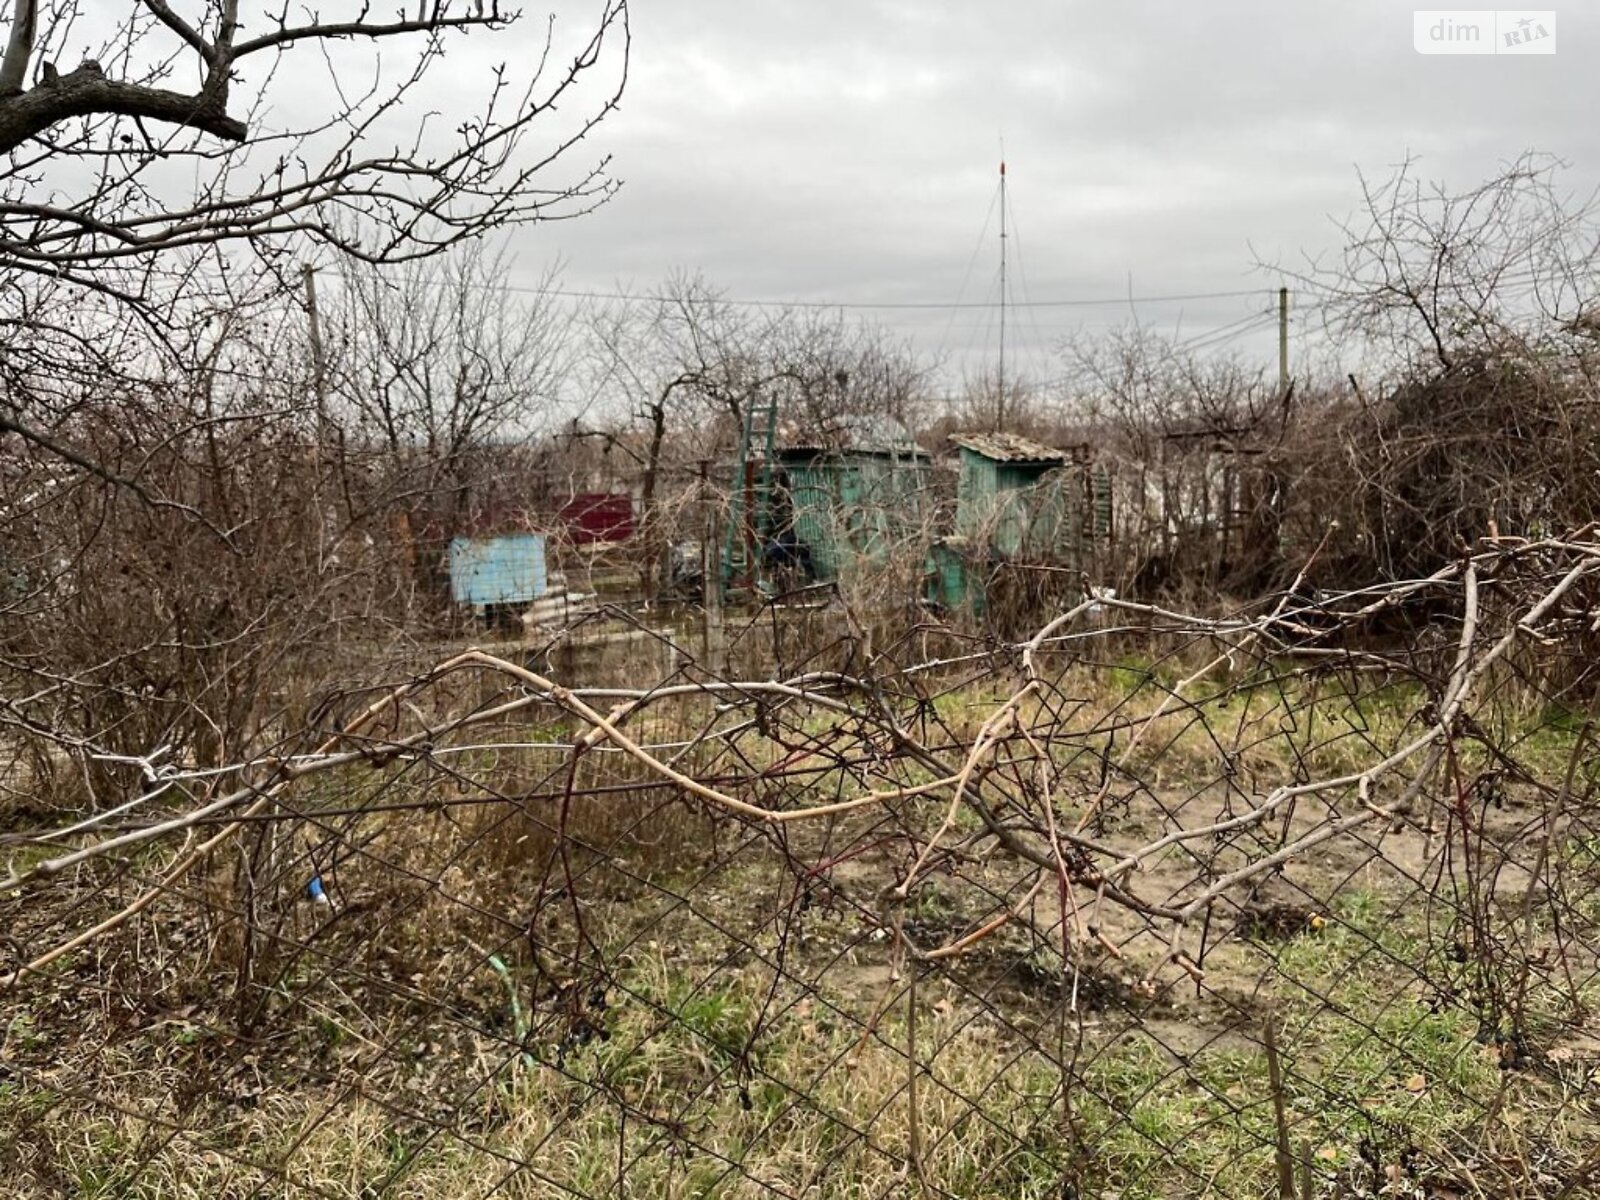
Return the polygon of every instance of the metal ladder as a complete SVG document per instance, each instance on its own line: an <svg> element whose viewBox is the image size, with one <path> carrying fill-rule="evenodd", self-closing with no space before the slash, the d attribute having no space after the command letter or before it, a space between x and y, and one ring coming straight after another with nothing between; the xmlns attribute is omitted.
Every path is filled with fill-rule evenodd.
<svg viewBox="0 0 1600 1200"><path fill-rule="evenodd" d="M747 408L741 431L738 455L731 485L721 584L725 593L741 588L760 587L764 547L772 502L777 421L777 399L773 396L752 401Z"/></svg>

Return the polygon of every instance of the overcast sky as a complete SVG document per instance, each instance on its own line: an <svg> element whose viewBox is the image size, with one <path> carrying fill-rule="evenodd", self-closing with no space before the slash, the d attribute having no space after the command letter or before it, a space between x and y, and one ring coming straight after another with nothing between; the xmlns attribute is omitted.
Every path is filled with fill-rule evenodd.
<svg viewBox="0 0 1600 1200"><path fill-rule="evenodd" d="M1465 188L1528 148L1566 158L1565 183L1582 193L1600 183L1599 4L1560 8L1555 56L1420 56L1412 46L1412 7L1387 0L1101 0L635 0L633 66L622 111L596 133L624 186L616 199L590 218L519 232L511 244L528 276L559 255L570 289L648 288L675 268L697 269L735 298L873 305L995 302L999 249L995 199L1002 140L1009 173L1011 299L1032 303L1261 289L1257 296L1139 303L1138 319L1192 337L1265 309L1277 278L1256 268L1257 259L1292 262L1337 244L1335 223L1358 203L1357 168L1379 176L1410 155L1427 175ZM960 365L992 353L997 339L993 309L861 309ZM1038 376L1052 371L1051 348L1066 331L1128 321L1129 305L1018 308L1009 320L1011 356ZM1271 329L1236 342L1251 353L1271 354Z"/></svg>

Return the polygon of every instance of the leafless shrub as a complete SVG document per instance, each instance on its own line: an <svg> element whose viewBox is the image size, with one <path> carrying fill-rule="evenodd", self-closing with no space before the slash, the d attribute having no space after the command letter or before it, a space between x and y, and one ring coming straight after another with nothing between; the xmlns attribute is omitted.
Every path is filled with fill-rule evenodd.
<svg viewBox="0 0 1600 1200"><path fill-rule="evenodd" d="M1218 618L1115 597L1084 600L1008 646L845 637L842 659L723 679L685 647L656 679L596 687L473 650L369 692L302 754L260 756L131 795L97 821L42 824L11 840L5 997L11 1033L7 1069L58 1116L22 1126L19 1161L38 1178L109 1109L208 1133L246 1177L340 1193L479 1189L487 1162L509 1186L560 1186L582 1195L677 1184L685 1154L748 1194L841 1193L899 1195L913 1176L935 1193L970 1194L975 1177L1022 1195L1206 1188L1219 1195L1259 1196L1288 1151L1323 1194L1437 1187L1548 1200L1582 1185L1596 1132L1580 1096L1599 1068L1581 1030L1600 988L1591 726L1561 698L1596 617L1600 545L1581 530L1557 539L1485 541L1429 575L1330 598L1324 608L1349 630L1418 594L1445 598L1449 637L1402 660L1352 644L1327 653L1303 642L1314 615L1290 601ZM180 1146L101 1142L87 1161L131 1181L204 1170ZM264 1126L234 1099L243 1080L295 1137L287 1153L257 1153ZM162 1072L165 1020L205 1048L190 1082ZM131 1034L68 1053L54 1014ZM335 1139L375 1119L404 1142L398 1153ZM244 845L249 893L226 886L225 850ZM143 1068L112 1096L90 1086L112 1066ZM240 1025L277 1048L268 1062L236 1035ZM1137 659L1117 623L1143 625ZM358 1165L330 1183L329 1161Z"/></svg>
<svg viewBox="0 0 1600 1200"><path fill-rule="evenodd" d="M1297 435L1282 457L1290 483L1291 534L1298 549L1326 538L1339 583L1363 582L1429 572L1487 530L1533 537L1586 522L1594 510L1594 342L1588 333L1598 232L1592 202L1573 203L1559 192L1559 165L1527 155L1494 179L1464 192L1420 183L1409 163L1381 184L1363 183L1364 209L1347 227L1347 246L1341 261L1305 273L1329 326L1348 349L1362 352L1369 369L1297 414Z"/></svg>
<svg viewBox="0 0 1600 1200"><path fill-rule="evenodd" d="M1104 584L1131 593L1178 595L1187 589L1189 602L1217 591L1252 596L1280 582L1286 566L1278 544L1279 511L1288 482L1276 462L1290 429L1293 397L1281 395L1260 370L1233 356L1211 356L1148 332L1135 330L1067 344L1070 433L1091 445L1113 480L1116 559L1106 564Z"/></svg>

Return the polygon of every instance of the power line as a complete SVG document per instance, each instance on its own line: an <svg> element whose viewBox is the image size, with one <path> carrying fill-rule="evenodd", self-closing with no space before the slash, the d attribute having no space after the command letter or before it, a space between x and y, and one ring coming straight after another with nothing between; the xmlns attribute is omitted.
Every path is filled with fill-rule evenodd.
<svg viewBox="0 0 1600 1200"><path fill-rule="evenodd" d="M717 303L743 307L870 310L917 310L998 309L1001 301L963 302L924 301L894 302L856 301L792 301L719 297ZM1162 303L1259 295L1274 290L1267 287L1214 292L1094 298L1070 298L1030 301L1009 300L1005 307L1033 309L1108 306L1144 303ZM660 301L672 298L653 294L637 294L558 290L542 293L567 298L636 301ZM539 289L507 286L507 290L539 293Z"/></svg>
<svg viewBox="0 0 1600 1200"><path fill-rule="evenodd" d="M995 310L1001 305L999 300L971 301L880 301L751 299L714 295L707 299L721 305L755 308L876 311L909 310L947 311L956 310ZM1129 296L1068 298L1037 300L1009 301L1006 307L1032 309L1116 306L1145 303L1151 304L1264 295L1275 289L1263 287L1220 291ZM571 299L634 302L669 302L680 298L657 293L561 289L547 289L505 282L475 283L465 284L474 288ZM438 279L421 279L425 286L460 287L463 282Z"/></svg>
<svg viewBox="0 0 1600 1200"><path fill-rule="evenodd" d="M1224 344L1275 322L1275 313L1269 310L1250 313L1234 321L1173 342L1170 348L1175 351L1188 351Z"/></svg>

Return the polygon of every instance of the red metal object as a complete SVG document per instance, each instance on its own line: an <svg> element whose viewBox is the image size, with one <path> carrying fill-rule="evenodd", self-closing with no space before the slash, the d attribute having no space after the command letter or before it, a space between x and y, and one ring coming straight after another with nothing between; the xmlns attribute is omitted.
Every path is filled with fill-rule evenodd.
<svg viewBox="0 0 1600 1200"><path fill-rule="evenodd" d="M627 540L634 534L634 523L632 497L626 493L588 493L574 496L559 509L558 517L568 537L576 544L610 543Z"/></svg>

